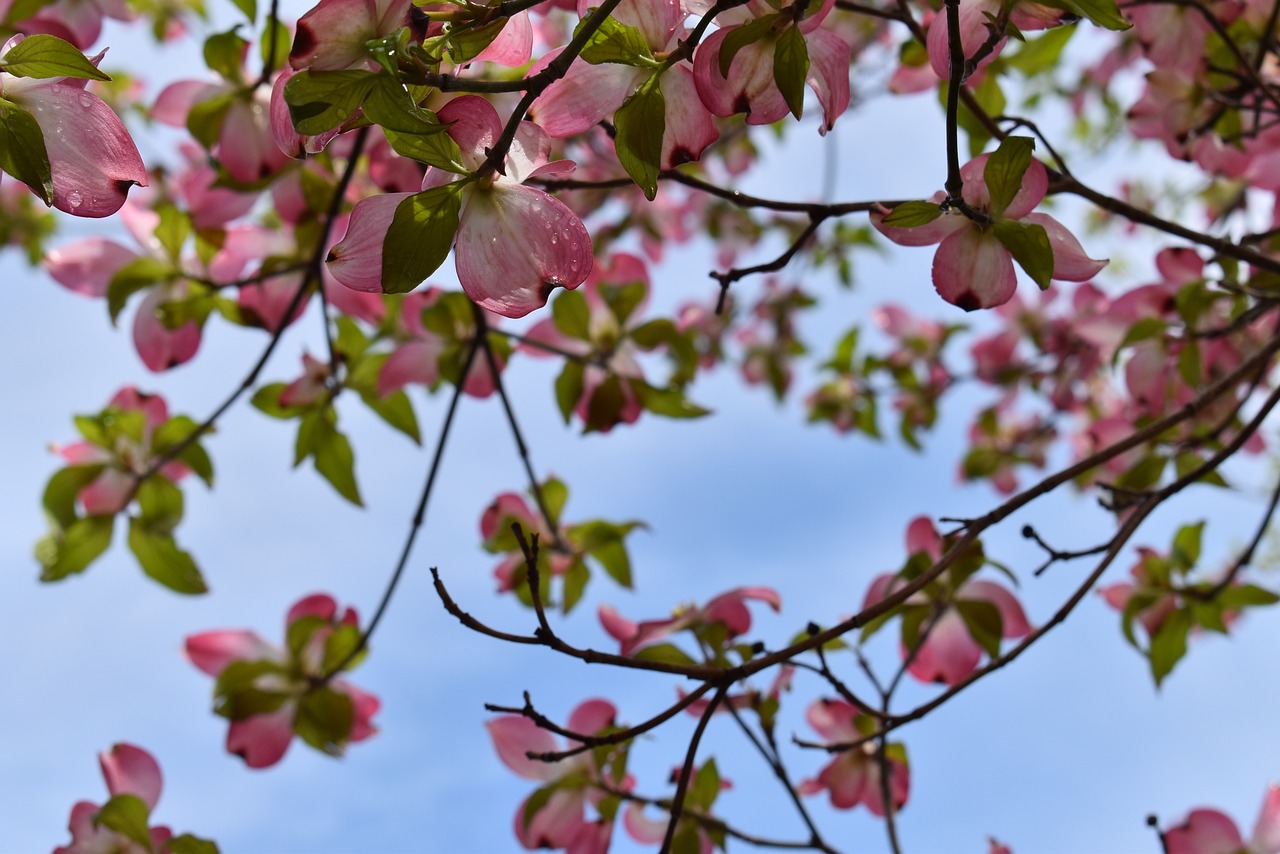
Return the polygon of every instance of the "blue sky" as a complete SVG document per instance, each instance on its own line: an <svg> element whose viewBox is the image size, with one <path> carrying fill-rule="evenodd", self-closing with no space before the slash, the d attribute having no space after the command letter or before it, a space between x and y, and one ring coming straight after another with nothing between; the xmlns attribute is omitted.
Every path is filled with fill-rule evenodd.
<svg viewBox="0 0 1280 854"><path fill-rule="evenodd" d="M73 439L70 414L96 410L125 382L165 393L173 411L202 416L238 381L265 341L260 333L211 324L198 360L159 378L148 374L131 350L126 323L112 331L102 305L77 297L7 255L0 259L8 299L0 320L0 349L7 364L0 441L8 453L0 510L0 620L10 640L0 668L9 696L0 718L0 851L36 851L67 842L66 818L75 800L105 798L94 755L121 739L144 746L160 759L167 781L155 820L218 840L227 852L482 852L515 850L511 816L532 786L501 767L483 729L485 701L517 705L526 689L545 713L561 717L587 696L608 696L628 722L644 719L674 698L679 680L605 670L472 635L443 613L429 585L428 567L438 565L456 600L485 621L521 632L533 626L530 613L493 594L492 557L479 550L478 516L497 493L525 486L497 401L464 401L434 504L405 581L354 682L382 697L381 733L336 762L295 744L279 767L254 773L222 750L225 723L208 712L210 681L180 656L184 635L205 629L246 627L278 640L286 607L305 593L324 589L369 615L392 568L429 455L350 405L340 411L355 444L365 511L346 505L307 467L291 471L292 431L241 404L208 443L218 473L214 492L186 484L188 515L178 535L203 566L213 591L200 599L181 599L147 581L119 543L84 576L40 586L30 547L44 530L38 504L44 480L57 464L46 443ZM957 485L954 467L975 395L959 394L923 455L804 425L799 392L782 408L723 368L695 385L692 396L717 414L694 424L649 418L606 437L581 437L560 423L550 388L552 365L518 359L506 377L539 471L563 477L571 491L566 517L643 518L652 528L632 538L638 590L624 594L600 578L562 631L577 643L611 648L593 614L606 601L630 617L655 617L740 584L770 584L784 596L783 615L759 612L754 635L777 647L810 620L828 624L856 610L872 577L901 564L905 526L915 514L970 515L994 503L989 489ZM899 828L908 851L980 851L991 833L1021 852L1157 851L1145 815L1174 819L1197 804L1216 804L1250 828L1266 783L1280 773L1274 664L1280 626L1268 611L1247 617L1229 639L1202 636L1159 695L1120 635L1118 616L1090 596L1069 620L1020 660L899 735L910 749L914 787ZM911 100L905 115L880 107L847 118L824 143L805 126L753 188L797 199L818 194L819 178L796 169L837 145L840 198L927 195L940 180L941 136L935 106L928 97ZM1057 566L1042 580L1028 577L1039 556L1016 533L1033 522L1063 547L1092 544L1106 530L1107 516L1084 498L1064 494L1020 515L987 541L988 552L1019 572L1031 621L1044 621L1073 588L1082 566ZM888 261L859 258L860 285L850 294L809 273L805 285L830 297L802 327L819 354L881 301L892 298L955 320L927 284L931 250L901 250ZM1134 542L1164 547L1179 521L1209 517L1205 562L1214 567L1249 536L1273 464L1258 457L1236 467L1241 492L1192 491L1146 524ZM720 814L757 833L799 838L799 826L761 761L727 721L717 719L703 746L736 786L721 799ZM706 247L674 252L654 275L658 308L711 294ZM637 745L632 754L639 791L658 795L695 722L687 717ZM852 850L884 849L883 829L863 811L835 814L816 806L835 845ZM305 345L318 352L318 318L310 314L280 347L263 379L290 379ZM820 687L801 677L782 717L781 736L810 737L801 712ZM445 400L414 398L427 444L436 436ZM814 775L826 758L791 749L787 758L796 777ZM896 656L887 633L870 651L887 664ZM1083 175L1104 184L1115 169L1103 163ZM931 689L911 685L902 701L931 697ZM1106 578L1117 581L1132 561L1125 557ZM633 850L619 827L617 850Z"/></svg>

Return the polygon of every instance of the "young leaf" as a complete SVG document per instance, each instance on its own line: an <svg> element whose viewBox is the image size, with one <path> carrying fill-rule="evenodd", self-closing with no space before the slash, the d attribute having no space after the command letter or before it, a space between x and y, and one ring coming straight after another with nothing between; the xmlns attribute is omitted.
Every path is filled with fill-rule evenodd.
<svg viewBox="0 0 1280 854"><path fill-rule="evenodd" d="M111 542L114 523L114 516L90 516L74 520L65 530L52 532L37 544L34 555L44 568L39 579L44 582L56 581L84 570L108 548Z"/></svg>
<svg viewBox="0 0 1280 854"><path fill-rule="evenodd" d="M64 77L105 81L110 81L110 77L96 68L77 48L62 39L47 34L34 34L28 36L8 51L0 62L0 69L17 77L44 78Z"/></svg>
<svg viewBox="0 0 1280 854"><path fill-rule="evenodd" d="M139 844L147 851L151 851L151 842L149 826L149 809L144 801L136 795L124 793L112 797L98 812L94 818L95 823L118 833Z"/></svg>
<svg viewBox="0 0 1280 854"><path fill-rule="evenodd" d="M558 407L566 424L568 424L584 389L584 369L581 363L569 359L555 381L555 390Z"/></svg>
<svg viewBox="0 0 1280 854"><path fill-rule="evenodd" d="M347 69L330 71L301 71L289 79L284 88L284 96L295 127L300 134L320 134L340 126L353 115L375 84L376 73L365 69Z"/></svg>
<svg viewBox="0 0 1280 854"><path fill-rule="evenodd" d="M996 237L1014 259L1042 290L1047 289L1053 276L1055 266L1052 248L1046 229L1042 225L1011 220L998 220L993 224L992 229Z"/></svg>
<svg viewBox="0 0 1280 854"><path fill-rule="evenodd" d="M653 66L657 63L643 34L637 29L610 17L604 19L600 26L589 38L580 54L582 60L591 64L614 63L640 67Z"/></svg>
<svg viewBox="0 0 1280 854"><path fill-rule="evenodd" d="M455 182L412 195L400 202L383 244L382 265L382 288L384 293L405 293L411 291L439 268L449 254L458 228L461 185Z"/></svg>
<svg viewBox="0 0 1280 854"><path fill-rule="evenodd" d="M0 98L0 169L25 184L47 205L52 205L53 191L51 171L43 134L40 127L32 115L10 101Z"/></svg>
<svg viewBox="0 0 1280 854"><path fill-rule="evenodd" d="M1089 20L1093 23L1109 30L1120 31L1129 29L1132 25L1123 16L1115 0L1052 0L1051 5L1057 6Z"/></svg>
<svg viewBox="0 0 1280 854"><path fill-rule="evenodd" d="M180 594L204 594L208 589L194 561L189 554L178 547L171 535L151 532L143 520L131 517L128 538L129 546L144 572L155 581Z"/></svg>
<svg viewBox="0 0 1280 854"><path fill-rule="evenodd" d="M631 96L614 115L616 130L615 147L620 163L650 201L656 197L658 175L661 167L663 141L666 119L665 99L660 84L660 75L654 74Z"/></svg>
<svg viewBox="0 0 1280 854"><path fill-rule="evenodd" d="M780 19L780 15L774 14L756 19L744 25L730 29L721 44L717 58L721 77L728 77L734 58L741 49L766 37L773 27Z"/></svg>
<svg viewBox="0 0 1280 854"><path fill-rule="evenodd" d="M774 48L773 72L774 80L792 114L798 119L802 117L805 85L809 73L810 59L804 35L797 26L791 26L784 30Z"/></svg>
<svg viewBox="0 0 1280 854"><path fill-rule="evenodd" d="M552 312L554 324L559 331L570 337L586 341L590 339L590 311L582 292L576 291L562 291L556 298L552 305Z"/></svg>
<svg viewBox="0 0 1280 854"><path fill-rule="evenodd" d="M911 228L925 225L942 216L941 207L935 203L921 200L905 202L896 206L882 219L882 224L902 228Z"/></svg>
<svg viewBox="0 0 1280 854"><path fill-rule="evenodd" d="M990 213L993 218L1000 217L1021 188L1024 176L1030 164L1035 143L1031 137L1010 136L1003 140L998 148L987 160L984 170L984 179L988 189L990 198Z"/></svg>

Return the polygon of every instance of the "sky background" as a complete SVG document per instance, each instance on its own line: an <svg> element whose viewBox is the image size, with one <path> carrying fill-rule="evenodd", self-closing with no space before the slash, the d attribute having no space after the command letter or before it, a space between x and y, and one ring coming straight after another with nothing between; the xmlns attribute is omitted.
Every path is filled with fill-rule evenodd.
<svg viewBox="0 0 1280 854"><path fill-rule="evenodd" d="M75 439L71 414L96 411L125 383L166 394L172 411L202 417L238 382L266 342L262 333L210 322L198 359L161 377L148 374L132 350L127 319L113 331L102 305L67 292L8 253L2 256L0 444L8 450L0 501L0 620L9 640L0 668L8 699L0 713L0 852L40 851L67 842L66 819L74 801L106 799L95 755L119 740L142 745L162 763L166 785L154 821L217 840L226 852L493 852L517 850L511 824L517 805L534 787L499 764L483 727L485 701L516 706L527 689L540 710L560 720L584 698L608 697L626 722L640 721L672 702L681 680L599 668L470 634L441 610L426 571L436 565L460 605L496 627L528 632L533 614L494 594L493 557L480 550L479 515L498 493L526 487L498 402L464 399L429 517L402 585L353 682L381 697L380 734L336 761L295 744L278 767L254 773L224 751L225 722L209 713L211 682L180 655L185 635L214 628L250 628L277 642L287 607L307 592L326 591L370 615L405 536L447 400L414 396L426 446L420 449L344 399L339 408L355 447L365 510L347 505L307 466L291 471L293 428L238 404L207 443L218 473L215 491L184 481L188 515L177 535L200 563L213 591L202 598L181 598L146 580L120 541L83 576L41 586L31 548L44 529L38 496L58 461L46 445ZM956 483L968 412L991 399L979 391L957 391L924 455L803 424L804 373L782 407L724 367L695 383L690 395L716 416L684 424L647 416L602 438L562 426L551 391L553 363L517 358L505 376L540 474L561 476L571 489L564 518L644 519L651 528L629 539L638 589L626 593L599 577L561 630L575 644L614 648L594 616L603 601L632 618L654 618L739 585L770 585L784 597L781 616L758 608L752 635L777 648L810 621L829 624L857 610L872 577L901 566L905 528L913 515L976 515L996 503L992 490ZM1268 781L1280 775L1276 666L1280 622L1272 611L1248 615L1229 638L1200 636L1160 693L1120 635L1118 615L1093 596L1027 655L898 735L910 751L913 789L898 826L905 851L981 851L992 834L1021 852L1158 851L1144 817L1154 811L1168 824L1198 804L1219 806L1249 832ZM743 189L806 200L822 192L819 164L832 148L838 163L837 199L927 196L941 180L943 136L937 103L928 95L852 113L824 140L809 121ZM860 255L852 293L800 268L793 273L824 300L800 327L819 355L883 300L897 300L955 322L960 314L936 298L927 280L932 249L902 250L884 258ZM1032 580L1040 555L1016 534L1032 522L1060 548L1092 545L1109 531L1110 519L1087 499L1063 493L1020 514L986 540L988 552L1024 577L1021 594L1033 623L1047 619L1087 569L1070 563ZM1220 567L1251 532L1274 464L1259 456L1234 466L1239 491L1191 490L1151 518L1133 542L1165 548L1178 523L1207 517L1205 566ZM728 719L716 718L701 748L735 784L717 804L718 813L751 833L801 839L801 826L759 758ZM713 295L708 246L673 251L654 273L653 311ZM660 796L696 721L685 715L631 751L638 792ZM811 801L830 842L845 850L885 849L883 826L863 810L835 813ZM263 375L265 382L294 377L304 348L320 352L318 315L311 313L291 331ZM801 714L822 687L801 675L783 713L779 736L813 737ZM1134 159L1130 151L1110 161L1080 161L1076 174L1105 188ZM827 761L822 753L789 749L785 758L796 779L814 775ZM1118 253L1138 275L1149 266L1135 244L1085 243ZM194 71L191 60L170 50L149 67ZM896 660L891 631L869 646L878 662ZM62 240L113 227L68 222ZM922 701L934 690L908 682L900 702ZM1105 578L1119 581L1131 563L1130 551ZM638 850L618 827L616 851ZM148 163L161 148L142 143Z"/></svg>

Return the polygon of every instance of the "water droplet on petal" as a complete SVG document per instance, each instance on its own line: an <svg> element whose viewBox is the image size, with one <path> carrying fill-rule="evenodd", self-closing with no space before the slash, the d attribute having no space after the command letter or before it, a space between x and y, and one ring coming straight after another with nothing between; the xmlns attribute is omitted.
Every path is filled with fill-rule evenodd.
<svg viewBox="0 0 1280 854"><path fill-rule="evenodd" d="M93 95L82 91L79 96L79 101L81 106L87 109L89 109L93 107L95 103L95 99Z"/></svg>
<svg viewBox="0 0 1280 854"><path fill-rule="evenodd" d="M83 195L78 191L71 191L67 197L67 201L70 208L75 209L79 208L83 202Z"/></svg>

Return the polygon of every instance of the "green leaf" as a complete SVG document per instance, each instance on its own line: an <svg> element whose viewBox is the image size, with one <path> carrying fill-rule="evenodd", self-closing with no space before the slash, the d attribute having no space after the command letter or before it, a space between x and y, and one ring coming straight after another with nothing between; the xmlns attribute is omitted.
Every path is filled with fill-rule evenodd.
<svg viewBox="0 0 1280 854"><path fill-rule="evenodd" d="M482 25L453 26L446 34L446 48L452 61L456 64L461 65L471 61L493 42L505 27L510 19L506 17L501 17Z"/></svg>
<svg viewBox="0 0 1280 854"><path fill-rule="evenodd" d="M416 444L421 444L420 431L415 412L408 396L403 390L399 390L381 398L375 393L361 394L362 401L388 425L407 436Z"/></svg>
<svg viewBox="0 0 1280 854"><path fill-rule="evenodd" d="M676 646L669 643L665 643L642 648L631 657L639 660L664 663L685 666L695 666L696 662Z"/></svg>
<svg viewBox="0 0 1280 854"><path fill-rule="evenodd" d="M35 34L28 36L8 51L0 61L0 66L4 71L17 77L44 78L64 77L104 81L110 81L110 77L96 68L79 50L69 43L52 35Z"/></svg>
<svg viewBox="0 0 1280 854"><path fill-rule="evenodd" d="M172 838L165 844L164 849L169 854L219 854L219 849L215 842L197 837L188 833L183 834Z"/></svg>
<svg viewBox="0 0 1280 854"><path fill-rule="evenodd" d="M545 807L559 788L558 781L539 788L532 793L525 802L521 817L522 824L526 829L539 812Z"/></svg>
<svg viewBox="0 0 1280 854"><path fill-rule="evenodd" d="M581 599L586 586L591 577L590 571L582 560L578 559L573 561L563 576L563 588L562 611L567 615Z"/></svg>
<svg viewBox="0 0 1280 854"><path fill-rule="evenodd" d="M306 417L303 423L311 422L313 426L308 452L314 459L315 468L336 490L343 497L357 506L363 506L354 475L354 456L349 440L336 427L336 415L329 409ZM300 442L303 430L300 424Z"/></svg>
<svg viewBox="0 0 1280 854"><path fill-rule="evenodd" d="M461 159L461 153L456 142L447 133L407 134L384 129L384 134L392 148L401 155L457 174L463 174L469 171Z"/></svg>
<svg viewBox="0 0 1280 854"><path fill-rule="evenodd" d="M149 809L144 801L136 795L124 793L112 797L106 802L94 817L94 822L124 836L142 846L144 850L151 851L151 842L149 826Z"/></svg>
<svg viewBox="0 0 1280 854"><path fill-rule="evenodd" d="M1238 610L1245 607L1254 606L1266 606L1275 604L1280 601L1280 596L1273 592L1251 584L1233 585L1227 587L1218 594L1216 600L1224 610Z"/></svg>
<svg viewBox="0 0 1280 854"><path fill-rule="evenodd" d="M130 518L128 544L145 574L164 586L178 593L190 595L207 593L208 588L191 556L177 546L171 535L153 533L141 519Z"/></svg>
<svg viewBox="0 0 1280 854"><path fill-rule="evenodd" d="M1151 640L1150 649L1148 654L1150 666L1156 686L1159 687L1177 663L1186 653L1188 633L1191 627L1191 620L1189 612L1185 610L1178 610L1170 614L1161 625Z"/></svg>
<svg viewBox="0 0 1280 854"><path fill-rule="evenodd" d="M106 469L104 464L65 466L50 477L43 494L42 503L52 522L61 528L68 528L76 519L75 504L80 491L94 481Z"/></svg>
<svg viewBox="0 0 1280 854"><path fill-rule="evenodd" d="M559 331L570 337L586 341L590 341L590 311L584 295L579 291L571 291L565 290L557 296L552 305L552 312L554 324Z"/></svg>
<svg viewBox="0 0 1280 854"><path fill-rule="evenodd" d="M1089 20L1093 23L1104 28L1117 31L1127 30L1132 26L1122 15L1115 0L1053 0L1049 5L1057 6Z"/></svg>
<svg viewBox="0 0 1280 854"><path fill-rule="evenodd" d="M616 129L615 148L621 165L650 201L655 198L662 157L663 138L665 133L665 100L661 87L659 74L654 74L633 93L613 117Z"/></svg>
<svg viewBox="0 0 1280 854"><path fill-rule="evenodd" d="M129 262L117 270L108 283L106 295L108 312L112 323L115 324L129 297L140 290L171 279L177 272L172 263L149 256L140 256Z"/></svg>
<svg viewBox="0 0 1280 854"><path fill-rule="evenodd" d="M35 554L43 569L39 580L45 582L56 581L84 570L110 546L114 524L114 516L100 515L76 519L62 531L54 531L37 544Z"/></svg>
<svg viewBox="0 0 1280 854"><path fill-rule="evenodd" d="M434 114L419 107L402 84L387 75L378 75L373 79L373 83L363 102L365 116L385 129L404 134L423 135L444 135L447 126L440 123Z"/></svg>
<svg viewBox="0 0 1280 854"><path fill-rule="evenodd" d="M690 402L679 389L661 389L650 386L639 380L633 380L629 383L645 410L664 417L684 419L701 417L710 414L709 410Z"/></svg>
<svg viewBox="0 0 1280 854"><path fill-rule="evenodd" d="M169 535L182 519L184 514L184 498L181 489L163 475L155 475L143 481L139 486L136 493L139 509L139 521L152 534Z"/></svg>
<svg viewBox="0 0 1280 854"><path fill-rule="evenodd" d="M187 129L206 150L214 147L220 135L223 122L227 112L237 99L238 95L236 91L224 91L192 106L187 116Z"/></svg>
<svg viewBox="0 0 1280 854"><path fill-rule="evenodd" d="M719 69L721 77L728 78L733 61L739 51L745 47L761 40L767 36L781 19L781 15L774 14L758 18L744 25L729 29L720 47L718 58Z"/></svg>
<svg viewBox="0 0 1280 854"><path fill-rule="evenodd" d="M158 427L152 436L152 448L154 454L160 455L184 441L199 427L189 416L181 415L169 419ZM208 486L212 487L214 474L211 460L202 446L197 442L192 442L176 458L185 464ZM211 433L213 429L208 429L205 433Z"/></svg>
<svg viewBox="0 0 1280 854"><path fill-rule="evenodd" d="M1189 451L1178 454L1175 460L1176 477L1181 478L1187 475L1192 471L1201 467L1205 461L1194 452ZM1228 483L1217 470L1211 470L1199 477L1195 482L1220 487L1227 487Z"/></svg>
<svg viewBox="0 0 1280 854"><path fill-rule="evenodd" d="M541 493L549 515L554 524L558 526L562 511L568 497L568 489L564 482L556 478L552 477L541 484Z"/></svg>
<svg viewBox="0 0 1280 854"><path fill-rule="evenodd" d="M25 184L47 205L52 205L53 189L50 165L42 131L32 115L17 105L0 97L0 169Z"/></svg>
<svg viewBox="0 0 1280 854"><path fill-rule="evenodd" d="M214 713L230 720L241 720L256 715L278 711L290 697L288 693L264 690L258 687L259 677L271 677L263 680L266 684L282 683L286 665L267 659L250 661L242 660L232 662L216 677L214 689Z"/></svg>
<svg viewBox="0 0 1280 854"><path fill-rule="evenodd" d="M375 84L378 73L363 69L347 69L328 71L300 71L288 80L284 89L284 97L296 130L301 134L316 135L337 128L353 116Z"/></svg>
<svg viewBox="0 0 1280 854"><path fill-rule="evenodd" d="M1054 272L1054 259L1051 244L1046 230L1041 224L1009 220L998 220L993 224L992 229L996 237L1023 269L1043 291L1048 288Z"/></svg>
<svg viewBox="0 0 1280 854"><path fill-rule="evenodd" d="M292 41L292 36L289 28L285 26L276 18L267 17L259 43L259 53L264 66L272 59L272 53L274 48L274 67L279 68L282 63L286 63L290 52ZM251 16L250 20L251 24L254 20ZM251 3L254 0L244 0Z"/></svg>
<svg viewBox="0 0 1280 854"><path fill-rule="evenodd" d="M954 606L962 618L970 635L993 660L999 657L1003 626L999 609L989 601L970 599L960 599L955 601Z"/></svg>
<svg viewBox="0 0 1280 854"><path fill-rule="evenodd" d="M805 86L810 67L810 59L804 35L797 26L793 25L784 30L775 45L773 65L773 73L774 81L793 115L798 119L802 117Z"/></svg>
<svg viewBox="0 0 1280 854"><path fill-rule="evenodd" d="M336 626L325 641L325 649L321 667L323 673L332 673L350 657L355 650L359 648L362 633L356 625L346 623ZM346 664L345 670L350 670L359 660L359 656Z"/></svg>
<svg viewBox="0 0 1280 854"><path fill-rule="evenodd" d="M984 179L989 192L990 202L989 213L994 218L999 218L1022 187L1024 176L1031 162L1035 143L1031 137L1009 136L1004 139L995 152L990 155L984 169Z"/></svg>
<svg viewBox="0 0 1280 854"><path fill-rule="evenodd" d="M920 200L905 202L896 206L881 221L883 225L904 228L912 228L925 225L939 218L943 214L939 204L927 201Z"/></svg>
<svg viewBox="0 0 1280 854"><path fill-rule="evenodd" d="M579 56L585 62L591 64L614 63L638 67L651 67L657 64L649 45L643 34L637 29L622 23L614 18L610 17L604 19L597 30L589 37ZM582 27L586 19L577 26Z"/></svg>
<svg viewBox="0 0 1280 854"><path fill-rule="evenodd" d="M242 58L248 45L247 41L238 35L237 31L241 25L237 25L232 30L210 36L204 43L203 54L206 66L229 82L235 84L241 83L242 71Z"/></svg>
<svg viewBox="0 0 1280 854"><path fill-rule="evenodd" d="M310 745L327 754L335 756L340 755L349 739L354 719L354 708L351 698L346 694L326 687L307 693L298 702L294 726L295 733Z"/></svg>
<svg viewBox="0 0 1280 854"><path fill-rule="evenodd" d="M712 757L697 771L687 793L687 802L703 813L707 813L719 795L721 787L721 779L715 762Z"/></svg>
<svg viewBox="0 0 1280 854"><path fill-rule="evenodd" d="M568 360L555 382L555 392L558 406L565 423L568 424L584 389L584 369L582 364L576 361Z"/></svg>
<svg viewBox="0 0 1280 854"><path fill-rule="evenodd" d="M409 196L400 202L384 241L382 256L382 289L384 293L408 293L438 269L448 256L458 229L461 183L455 182Z"/></svg>
<svg viewBox="0 0 1280 854"><path fill-rule="evenodd" d="M191 219L189 215L179 210L174 205L166 204L158 207L160 220L153 233L171 261L178 261L183 246L192 229Z"/></svg>
<svg viewBox="0 0 1280 854"><path fill-rule="evenodd" d="M245 16L249 23L253 23L256 19L257 11L256 4L256 0L232 0L234 6ZM287 56L287 48L285 54L278 54L279 59Z"/></svg>
<svg viewBox="0 0 1280 854"><path fill-rule="evenodd" d="M287 384L279 381L262 387L256 391L251 400L251 405L270 417L286 420L298 417L306 412L305 408L297 407L283 406L279 404L279 399Z"/></svg>
<svg viewBox="0 0 1280 854"><path fill-rule="evenodd" d="M624 325L638 306L644 301L648 293L648 288L643 281L635 281L622 284L611 284L600 287L600 292L609 308L620 326Z"/></svg>
<svg viewBox="0 0 1280 854"><path fill-rule="evenodd" d="M1200 522L1183 526L1179 528L1174 537L1171 555L1172 560L1184 571L1188 571L1193 568L1198 561L1201 553L1202 534L1205 524L1204 520Z"/></svg>
<svg viewBox="0 0 1280 854"><path fill-rule="evenodd" d="M629 557L624 544L625 536L642 524L634 522L619 525L599 520L594 520L571 526L565 534L576 548L590 555L603 566L607 574L623 587L630 588L633 583Z"/></svg>
<svg viewBox="0 0 1280 854"><path fill-rule="evenodd" d="M1045 31L1037 37L1026 42L1013 56L1004 59L1008 64L1028 77L1032 77L1056 66L1067 43L1076 31L1076 27L1068 26L1058 26Z"/></svg>
<svg viewBox="0 0 1280 854"><path fill-rule="evenodd" d="M584 428L587 432L598 431L607 431L617 424L625 402L620 379L615 375L611 374L594 389L588 402Z"/></svg>

